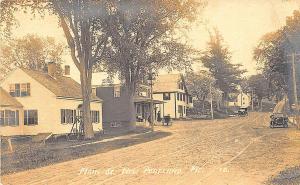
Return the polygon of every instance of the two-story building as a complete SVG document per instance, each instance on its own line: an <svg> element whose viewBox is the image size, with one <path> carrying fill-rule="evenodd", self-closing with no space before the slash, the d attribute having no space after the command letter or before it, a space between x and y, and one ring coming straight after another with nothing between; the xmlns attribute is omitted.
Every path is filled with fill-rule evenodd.
<svg viewBox="0 0 300 185"><path fill-rule="evenodd" d="M187 114L188 109L193 107L193 99L191 95L189 94L187 89L185 83L183 75L179 74L167 74L165 75L159 75L154 82L153 91L153 96L155 100L163 101L165 103L157 105L156 104L156 109L158 112L159 110L162 117L165 116L170 115L171 118L175 118L176 119L181 118L185 118Z"/></svg>
<svg viewBox="0 0 300 185"><path fill-rule="evenodd" d="M101 83L93 86L93 91L97 96L103 100L103 127L105 131L108 128L115 127L119 127L125 129L128 127L129 120L131 112L127 110L130 105L129 104L128 97L126 93L126 86L122 85L120 81L115 79L111 80L104 78L108 75L104 73L102 75L102 79L99 78L98 80L102 81ZM137 88L134 99L134 103L136 116L136 122L143 122L147 121L147 120L150 115L151 108L150 87L147 85L139 85ZM153 104L159 104L163 103L162 101L154 100Z"/></svg>
<svg viewBox="0 0 300 185"><path fill-rule="evenodd" d="M228 106L233 107L244 107L246 108L251 106L251 96L250 94L241 92L241 93L232 94L231 96L232 96L231 100L228 102Z"/></svg>
<svg viewBox="0 0 300 185"><path fill-rule="evenodd" d="M56 69L55 64L51 63L48 66L48 73L27 69L19 68L10 73L0 84L0 93L1 97L0 106L0 135L8 136L15 135L35 135L41 133L50 133L57 134L68 133L70 132L76 115L80 115L82 110L78 109L82 103L81 85L67 75L60 76L56 75ZM94 131L102 131L102 100L93 95L91 102L91 117L93 124Z"/></svg>

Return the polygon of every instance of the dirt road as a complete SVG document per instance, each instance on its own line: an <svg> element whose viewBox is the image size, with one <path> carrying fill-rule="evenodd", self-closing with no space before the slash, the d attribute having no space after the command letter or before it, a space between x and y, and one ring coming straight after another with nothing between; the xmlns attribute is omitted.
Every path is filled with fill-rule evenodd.
<svg viewBox="0 0 300 185"><path fill-rule="evenodd" d="M224 120L208 121L191 121L179 122L170 127L158 127L155 129L170 132L171 135L164 138L87 157L41 168L22 172L5 176L2 177L2 183L15 185L28 184L32 185L37 184L56 184L54 185L63 184L102 184L109 185L122 184L138 185L142 184L161 185L198 185L202 184L207 185L251 185L262 184L267 181L270 177L287 168L300 165L300 132L293 128L283 129L270 129L268 126L269 119L268 114L258 113L252 113L248 117L240 118L232 118Z"/></svg>

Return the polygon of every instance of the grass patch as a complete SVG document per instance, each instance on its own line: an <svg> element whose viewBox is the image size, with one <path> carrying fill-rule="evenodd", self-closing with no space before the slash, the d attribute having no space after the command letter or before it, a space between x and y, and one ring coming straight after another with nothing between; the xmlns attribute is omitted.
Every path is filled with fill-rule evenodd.
<svg viewBox="0 0 300 185"><path fill-rule="evenodd" d="M22 171L41 167L53 164L76 159L109 151L138 144L147 142L169 136L171 134L167 132L158 132L148 133L149 129L136 129L138 130L129 133L113 134L109 135L105 135L98 137L93 140L85 141L68 141L61 139L58 141L53 141L44 145L30 141L26 141L18 142L13 143L14 147L14 152L12 153L5 152L5 150L1 150L1 171L2 175L18 172ZM102 140L120 136L125 135L130 135L133 134L141 134L134 136L130 137L126 137L126 139L121 139L109 140L105 142L100 142L93 144L84 145L79 147L72 148L71 146L93 142L101 141ZM5 143L1 143L1 148L4 149L6 148Z"/></svg>

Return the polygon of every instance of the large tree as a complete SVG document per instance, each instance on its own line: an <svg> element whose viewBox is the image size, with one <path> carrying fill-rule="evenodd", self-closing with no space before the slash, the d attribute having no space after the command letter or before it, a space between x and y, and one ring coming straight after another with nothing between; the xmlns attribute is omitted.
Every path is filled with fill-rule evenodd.
<svg viewBox="0 0 300 185"><path fill-rule="evenodd" d="M292 56L291 58L292 53L299 53L300 49L300 36L299 38L300 30L300 10L294 11L292 16L287 17L286 21L286 25L276 31L265 34L260 40L256 47L255 47L253 56L259 65L259 68L264 75L267 79L269 83L270 95L274 96L278 99L282 99L289 89L289 85L292 86L288 79L289 77L292 78L292 73L291 66ZM294 58L298 61L299 59L299 55ZM292 88L290 86L290 91ZM298 73L298 71L295 72ZM294 92L291 93L294 94Z"/></svg>
<svg viewBox="0 0 300 185"><path fill-rule="evenodd" d="M258 75L254 75L250 76L247 82L249 89L250 90L251 90L256 97L258 101L259 106L260 104L260 109L262 109L262 99L264 98L268 98L269 96L269 90L268 79L262 74L256 74Z"/></svg>
<svg viewBox="0 0 300 185"><path fill-rule="evenodd" d="M43 38L36 35L27 35L23 37L13 40L11 40L6 44L0 46L0 73L1 71L0 77L4 78L3 77L11 71L17 67L27 68L35 70L44 71L47 69L47 61L53 62L57 64L57 73L60 74L62 73L61 65L63 62L63 54L66 47L61 43L56 42L54 38L46 37L48 38Z"/></svg>
<svg viewBox="0 0 300 185"><path fill-rule="evenodd" d="M261 39L259 43L254 50L254 58L258 63L259 68L258 68L268 81L268 86L270 91L268 95L277 97L277 99L281 99L281 98L287 89L287 85L286 74L288 70L287 59L285 47L285 43L286 39L285 34L282 29L277 31L265 34Z"/></svg>
<svg viewBox="0 0 300 185"><path fill-rule="evenodd" d="M89 139L94 137L93 129L90 117L90 105L92 89L91 90L92 71L95 63L101 59L106 47L107 36L103 30L103 23L105 8L109 8L110 4L106 1L94 0L20 0L16 1L6 0L2 0L0 6L0 27L2 31L5 31L5 36L9 36L10 28L12 28L15 17L15 13L22 10L30 10L29 13L51 14L57 16L59 20L59 24L63 31L68 44L73 61L80 73L80 77L83 100L83 111L84 133L85 138Z"/></svg>
<svg viewBox="0 0 300 185"><path fill-rule="evenodd" d="M221 101L220 97L222 97L222 93L219 89L215 87L215 83L216 81L208 71L201 70L196 72L192 71L187 73L186 76L186 81L187 87L189 90L189 92L192 96L197 98L197 100L201 102L201 108L203 113L205 110L205 102L209 97L210 99L210 91L212 91L212 95L214 100L216 101L218 106L219 101Z"/></svg>
<svg viewBox="0 0 300 185"><path fill-rule="evenodd" d="M246 71L240 69L241 65L239 64L231 64L231 54L229 50L225 45L222 36L216 28L213 33L210 33L210 39L207 45L207 49L202 53L201 60L203 64L210 72L216 81L216 87L220 89L220 90L224 92L224 97L225 101L226 101L230 92L236 91L237 87L241 81L241 75Z"/></svg>
<svg viewBox="0 0 300 185"><path fill-rule="evenodd" d="M198 7L200 1L192 0L183 1L181 0L131 0L122 1L118 0L110 0L110 8L107 12L106 16L107 18L105 27L105 31L109 36L109 40L112 47L106 54L106 63L105 68L110 72L117 72L124 81L126 88L126 94L128 97L128 116L127 120L133 128L135 125L135 119L134 97L138 84L145 80L149 74L156 74L159 69L165 68L171 70L175 68L181 70L191 65L191 53L193 50L184 43L176 36L176 32L189 22L195 19Z"/></svg>

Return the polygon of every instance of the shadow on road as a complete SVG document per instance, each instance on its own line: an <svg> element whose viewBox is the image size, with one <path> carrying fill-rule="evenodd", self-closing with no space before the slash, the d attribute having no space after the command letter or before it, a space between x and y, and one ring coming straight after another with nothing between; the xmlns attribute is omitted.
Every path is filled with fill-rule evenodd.
<svg viewBox="0 0 300 185"><path fill-rule="evenodd" d="M280 172L277 176L271 178L267 183L269 185L293 185L300 184L300 166L297 167L289 168L285 170Z"/></svg>
<svg viewBox="0 0 300 185"><path fill-rule="evenodd" d="M1 175L37 168L53 164L72 160L80 158L110 151L139 144L148 142L166 137L172 134L168 132L157 131L155 132L148 132L136 134L131 136L118 138L109 140L105 142L95 140L91 141L92 144L85 145L78 147L72 148L73 145L82 144L82 142L62 142L50 143L43 145L32 143L21 144L24 146L21 146L12 153L2 153L1 158Z"/></svg>

